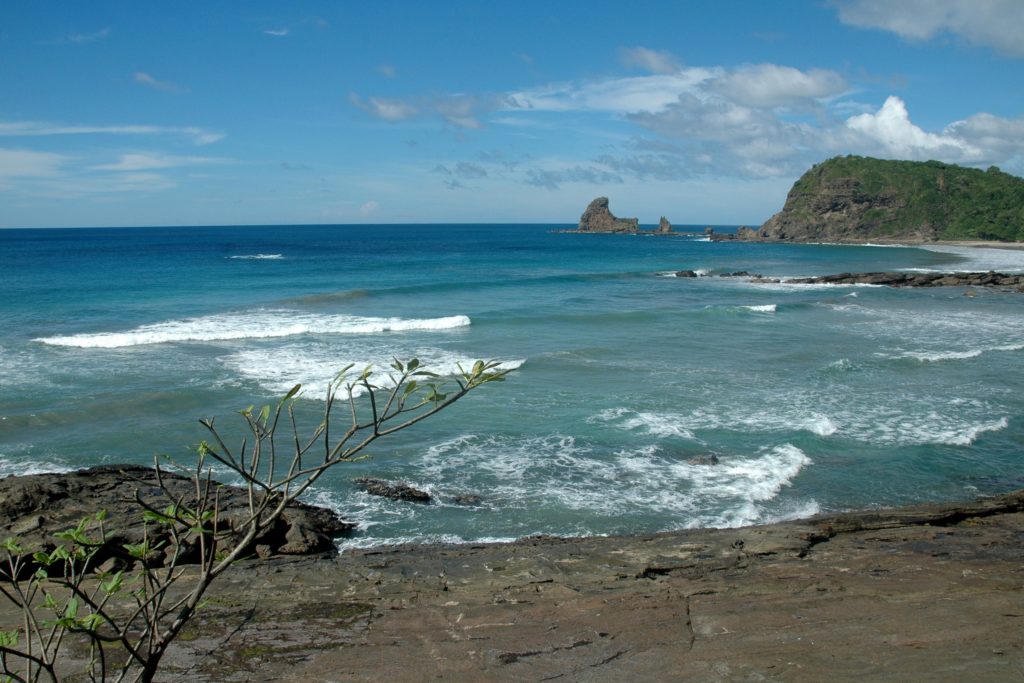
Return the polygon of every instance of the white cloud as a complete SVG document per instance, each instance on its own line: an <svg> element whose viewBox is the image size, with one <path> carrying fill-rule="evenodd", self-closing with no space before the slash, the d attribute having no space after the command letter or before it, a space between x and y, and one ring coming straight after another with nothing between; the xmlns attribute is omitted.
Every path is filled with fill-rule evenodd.
<svg viewBox="0 0 1024 683"><path fill-rule="evenodd" d="M656 113L664 110L683 94L695 92L701 84L719 74L721 69L687 68L673 74L669 74L591 81L580 84L561 84L510 93L505 100L511 108L541 111L559 111L582 110L602 111L622 114L635 113Z"/></svg>
<svg viewBox="0 0 1024 683"><path fill-rule="evenodd" d="M819 69L804 71L791 67L772 64L760 64L741 67L726 74L714 82L714 89L725 97L739 104L754 107L772 107L799 106L840 94L847 88L845 79L834 71Z"/></svg>
<svg viewBox="0 0 1024 683"><path fill-rule="evenodd" d="M11 178L38 178L53 177L60 174L63 166L71 160L71 158L60 154L21 149L0 148L0 181Z"/></svg>
<svg viewBox="0 0 1024 683"><path fill-rule="evenodd" d="M986 160L994 162L1014 156L1019 157L1024 156L1024 117L1009 119L985 113L978 113L964 120L954 122L944 129L944 133L957 138L984 151Z"/></svg>
<svg viewBox="0 0 1024 683"><path fill-rule="evenodd" d="M167 92L180 92L181 88L177 84L167 81L158 80L148 73L139 71L132 74L133 80L137 83L159 90Z"/></svg>
<svg viewBox="0 0 1024 683"><path fill-rule="evenodd" d="M899 97L889 96L878 112L861 114L849 118L846 123L847 128L861 135L867 143L886 156L907 159L924 159L939 158L946 161L976 162L985 156L981 149L961 138L946 132L940 134L926 132L911 122L904 102Z"/></svg>
<svg viewBox="0 0 1024 683"><path fill-rule="evenodd" d="M635 47L622 50L621 55L622 62L629 67L637 67L655 74L667 74L676 72L681 70L681 66L676 58L668 52L661 52L642 47Z"/></svg>
<svg viewBox="0 0 1024 683"><path fill-rule="evenodd" d="M376 212L379 207L378 202L374 201L368 201L360 206L359 211L360 215L365 216L363 217L369 216L375 212Z"/></svg>
<svg viewBox="0 0 1024 683"><path fill-rule="evenodd" d="M397 122L412 118L418 114L418 109L412 105L401 100L371 97L364 100L352 92L348 98L351 104L377 118L391 122Z"/></svg>
<svg viewBox="0 0 1024 683"><path fill-rule="evenodd" d="M970 43L993 48L1009 56L1024 58L1024 3L1019 0L898 0L841 0L838 4L840 21L849 25L865 28L876 28L892 32L906 39L926 40L946 32L961 37Z"/></svg>
<svg viewBox="0 0 1024 683"><path fill-rule="evenodd" d="M129 172L172 168L177 167L226 163L228 160L211 157L181 156L144 153L131 153L129 154L122 154L117 162L92 166L94 170Z"/></svg>
<svg viewBox="0 0 1024 683"><path fill-rule="evenodd" d="M194 126L182 127L172 127L145 125L69 125L44 122L23 121L7 122L0 121L0 137L21 137L63 135L163 135L184 136L198 145L206 145L223 139L225 134Z"/></svg>
<svg viewBox="0 0 1024 683"><path fill-rule="evenodd" d="M394 66L387 64L379 64L376 70L382 76L386 78L392 79L396 77L396 70Z"/></svg>
<svg viewBox="0 0 1024 683"><path fill-rule="evenodd" d="M104 28L91 33L75 33L67 36L67 41L76 44L85 44L102 40L110 36L111 30L108 28Z"/></svg>
<svg viewBox="0 0 1024 683"><path fill-rule="evenodd" d="M290 35L290 29L283 27L281 28L271 29L267 29L263 31L264 34L276 37L284 37Z"/></svg>

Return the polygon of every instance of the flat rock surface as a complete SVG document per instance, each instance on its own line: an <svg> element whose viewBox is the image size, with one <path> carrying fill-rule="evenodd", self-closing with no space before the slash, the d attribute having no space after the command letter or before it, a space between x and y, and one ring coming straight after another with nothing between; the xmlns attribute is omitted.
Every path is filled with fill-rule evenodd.
<svg viewBox="0 0 1024 683"><path fill-rule="evenodd" d="M649 536L576 539L531 538L513 544L469 546L408 546L348 553L336 558L286 558L242 563L216 583L209 605L189 627L165 663L160 681L550 681L1008 681L1024 679L1024 491L965 504L843 514L759 527L684 531Z"/></svg>

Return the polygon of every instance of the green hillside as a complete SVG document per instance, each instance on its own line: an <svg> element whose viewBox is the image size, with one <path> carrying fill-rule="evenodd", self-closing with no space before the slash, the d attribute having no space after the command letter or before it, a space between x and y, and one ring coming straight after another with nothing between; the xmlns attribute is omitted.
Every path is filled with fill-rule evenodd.
<svg viewBox="0 0 1024 683"><path fill-rule="evenodd" d="M994 166L985 171L932 161L924 162L896 161L854 156L832 158L813 167L792 187L784 212L787 223L822 226L821 215L832 202L828 199L841 197L850 204L845 216L856 225L846 226L863 237L884 237L917 234L930 234L942 240L985 240L1024 241L1024 179L1005 173Z"/></svg>

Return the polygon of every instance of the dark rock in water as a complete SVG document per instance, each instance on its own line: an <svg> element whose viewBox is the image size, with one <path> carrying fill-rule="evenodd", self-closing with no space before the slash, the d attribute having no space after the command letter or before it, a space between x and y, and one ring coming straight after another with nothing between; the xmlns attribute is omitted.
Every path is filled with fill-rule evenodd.
<svg viewBox="0 0 1024 683"><path fill-rule="evenodd" d="M701 454L693 457L687 460L687 464L696 465L711 466L719 464L720 460L715 454Z"/></svg>
<svg viewBox="0 0 1024 683"><path fill-rule="evenodd" d="M688 278L694 278L698 277L696 272L692 270L683 270L675 272L675 277Z"/></svg>
<svg viewBox="0 0 1024 683"><path fill-rule="evenodd" d="M750 276L749 272L745 271L736 271L730 274L729 273L729 277L748 277Z"/></svg>
<svg viewBox="0 0 1024 683"><path fill-rule="evenodd" d="M737 239L746 241L757 240L759 236L757 230L755 230L746 226L741 226L737 231L736 235Z"/></svg>
<svg viewBox="0 0 1024 683"><path fill-rule="evenodd" d="M673 228L671 223L667 219L664 215L660 219L659 224L656 230L655 229L656 234L668 234L673 232Z"/></svg>
<svg viewBox="0 0 1024 683"><path fill-rule="evenodd" d="M987 273L958 272L952 273L917 273L895 272L846 273L816 277L792 279L783 281L791 284L859 284L882 285L896 287L930 287L961 286L1011 288L1024 286L1024 274L1004 274L991 271Z"/></svg>
<svg viewBox="0 0 1024 683"><path fill-rule="evenodd" d="M108 516L104 523L110 537L95 559L95 567L105 563L121 568L130 568L134 561L123 551L122 544L139 544L146 533L153 547L165 547L148 557L150 563L160 565L175 554L169 535L160 525L143 523L143 510L136 500L136 495L157 509L163 509L174 502L158 486L156 472L152 468L130 465L108 465L67 473L12 476L0 480L0 538L13 536L27 549L53 549L57 543L52 534L75 527L82 518L93 518L98 511L105 510ZM274 525L255 540L248 552L258 552L262 556L315 554L334 550L333 539L349 532L355 525L345 522L333 511L297 502L288 507ZM236 528L249 516L248 493L245 488L223 485L214 481L219 503L218 521L227 528ZM195 503L193 479L162 471L163 483L173 497L187 506ZM198 561L198 548L182 547L178 562L183 564Z"/></svg>
<svg viewBox="0 0 1024 683"><path fill-rule="evenodd" d="M607 197L598 197L591 202L581 216L578 226L579 232L612 233L638 233L638 218L617 218L609 211L609 201Z"/></svg>
<svg viewBox="0 0 1024 683"><path fill-rule="evenodd" d="M468 506L477 506L481 504L483 499L480 495L474 494L458 494L452 497L452 502L457 505Z"/></svg>
<svg viewBox="0 0 1024 683"><path fill-rule="evenodd" d="M709 236L714 234L715 232L713 227L707 226L704 230L704 234Z"/></svg>
<svg viewBox="0 0 1024 683"><path fill-rule="evenodd" d="M432 498L430 494L403 483L394 483L372 478L358 478L353 481L369 494L383 497L399 501L413 502L426 504L431 502Z"/></svg>

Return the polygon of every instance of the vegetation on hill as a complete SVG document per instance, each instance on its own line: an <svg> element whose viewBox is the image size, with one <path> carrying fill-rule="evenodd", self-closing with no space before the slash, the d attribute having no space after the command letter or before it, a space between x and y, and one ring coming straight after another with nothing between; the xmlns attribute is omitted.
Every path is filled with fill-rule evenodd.
<svg viewBox="0 0 1024 683"><path fill-rule="evenodd" d="M1022 241L1024 237L1024 179L1005 173L993 166L986 171L933 161L921 162L885 160L856 156L834 157L812 167L793 186L783 211L765 224L762 236L769 239L806 239L836 237L851 239L917 237L921 239Z"/></svg>

